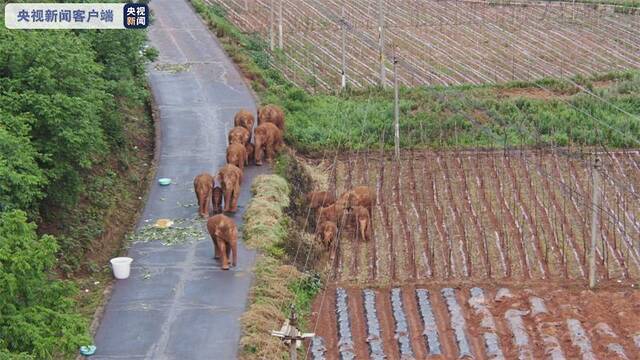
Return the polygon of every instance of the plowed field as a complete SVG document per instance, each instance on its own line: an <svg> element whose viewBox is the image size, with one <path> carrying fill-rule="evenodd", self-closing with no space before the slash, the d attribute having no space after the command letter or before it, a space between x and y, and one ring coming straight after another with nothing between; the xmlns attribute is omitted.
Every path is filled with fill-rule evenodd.
<svg viewBox="0 0 640 360"><path fill-rule="evenodd" d="M335 161L324 161L324 167L332 170L329 188L339 194L352 186L366 184L376 189L377 203L373 211L374 234L371 241L356 239L354 226L343 226L335 248L329 258L329 285L315 300L313 324L317 335L309 345L309 357L317 359L421 359L432 358L521 359L635 359L640 357L640 294L637 289L640 272L640 205L636 190L640 185L640 154L636 151L602 154L601 182L602 204L597 210L600 220L596 259L599 285L597 292L585 290L588 267L588 248L591 232L592 167L585 160L556 153L531 151L491 152L451 152L407 151L398 162L390 155L378 153L351 153Z"/></svg>

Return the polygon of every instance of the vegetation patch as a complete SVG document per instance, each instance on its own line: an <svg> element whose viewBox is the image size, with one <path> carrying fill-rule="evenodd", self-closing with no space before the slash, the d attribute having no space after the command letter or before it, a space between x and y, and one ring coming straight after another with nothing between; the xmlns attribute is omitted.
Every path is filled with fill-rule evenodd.
<svg viewBox="0 0 640 360"><path fill-rule="evenodd" d="M188 64L177 64L163 63L159 63L155 65L156 70L166 72L173 74L174 74L182 72L186 72L190 70L190 65Z"/></svg>
<svg viewBox="0 0 640 360"><path fill-rule="evenodd" d="M627 148L639 146L634 139L640 137L640 71L631 70L624 72L611 73L568 79L544 79L532 82L518 81L500 85L426 86L400 89L400 144L402 148L485 148L563 146L606 146L612 148ZM216 32L226 50L238 64L259 94L263 102L281 105L287 112L286 141L300 151L307 153L327 150L334 151L392 148L394 143L393 114L393 89L370 88L359 90L349 90L339 94L311 94L287 81L271 65L282 61L277 51L271 54L267 43L256 34L243 34L226 19L224 9L217 5L207 5L200 0L191 0L194 5ZM582 87L594 93L597 97L581 92ZM602 80L608 80L610 86L602 86ZM477 113L485 115L478 119Z"/></svg>
<svg viewBox="0 0 640 360"><path fill-rule="evenodd" d="M32 278L38 270L56 291L42 290L38 281L24 281L15 301L0 303L0 320L11 319L17 309L28 309L28 314L15 321L15 329L1 329L0 358L11 356L20 358L61 359L76 356L78 345L90 343L87 318L91 318L111 277L106 261L120 251L125 235L132 227L147 187L147 179L152 170L153 127L144 65L158 54L146 45L146 32L121 30L105 31L84 30L34 31L14 31L0 27L0 58L7 60L0 62L0 216L11 216L11 226L33 229L42 242L56 252L50 257L47 251L35 255L48 257L45 266L36 258L23 267L0 266L9 279L24 276L19 271L29 271ZM29 257L32 248L17 246L11 252L11 261L21 261ZM56 282L57 277L72 279L83 291L67 282ZM10 243L9 232L0 236L0 244ZM36 294L44 298L37 301L29 297ZM66 324L74 316L73 326ZM18 330L26 333L14 336ZM24 235L24 242L32 235Z"/></svg>
<svg viewBox="0 0 640 360"><path fill-rule="evenodd" d="M283 177L276 175L261 175L256 178L252 185L253 196L244 215L243 238L248 246L259 251L260 255L256 265L254 284L251 291L249 308L242 317L243 335L241 339L241 358L248 359L282 358L288 352L280 340L270 335L270 331L279 329L290 313L290 304L295 305L303 327L311 309L310 301L321 288L320 277L300 272L295 266L285 265L290 262L290 257L285 250L290 232L294 231L291 219L285 214L285 210L290 204L291 187Z"/></svg>
<svg viewBox="0 0 640 360"><path fill-rule="evenodd" d="M173 219L171 224L166 227L162 227L155 224L149 224L144 226L140 229L129 236L129 240L133 242L139 242L160 241L164 246L181 245L203 239L203 233L202 229L205 223L202 219Z"/></svg>

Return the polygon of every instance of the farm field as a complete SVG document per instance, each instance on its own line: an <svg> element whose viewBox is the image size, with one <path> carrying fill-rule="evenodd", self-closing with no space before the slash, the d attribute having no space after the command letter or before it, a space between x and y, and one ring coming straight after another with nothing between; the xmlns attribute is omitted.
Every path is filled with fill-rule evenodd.
<svg viewBox="0 0 640 360"><path fill-rule="evenodd" d="M353 153L333 159L324 159L320 166L331 172L329 188L334 189L338 195L352 186L367 184L376 189L378 200L373 212L373 240L366 242L355 239L355 227L343 226L331 268L331 279L338 284L395 284L446 281L494 281L519 283L524 280L534 282L585 283L588 272L587 256L585 252L591 237L591 172L587 162L556 153L514 150L507 152L453 151L449 152L405 151L398 163L389 155L372 152ZM640 207L636 190L640 185L640 154L636 151L604 153L601 177L602 206L598 210L601 218L597 254L598 271L602 282L636 280L640 278L640 258L638 242L640 235Z"/></svg>
<svg viewBox="0 0 640 360"><path fill-rule="evenodd" d="M364 288L329 288L316 299L315 312L321 316L315 329L317 336L310 345L309 359L448 359L463 358L486 359L637 359L640 355L640 320L638 308L640 293L632 290L604 291L595 292L563 289L547 286L532 290L471 286L457 287L404 285L400 287Z"/></svg>
<svg viewBox="0 0 640 360"><path fill-rule="evenodd" d="M392 56L394 44L399 61L398 78L403 86L499 83L517 80L531 80L549 77L561 78L635 68L639 67L640 12L625 12L614 6L564 3L544 3L496 4L472 1L426 1L386 0L385 5L385 31L386 83L392 82ZM368 86L379 82L378 9L376 0L343 1L283 0L283 50L277 52L272 66L280 70L289 80L308 89L329 91L339 89L341 80L342 36L341 25L345 28L345 54L347 82L354 87ZM269 42L271 32L275 34L275 44L278 45L278 0L208 0L226 10L229 19L243 31L258 33ZM274 26L270 31L271 7L274 3Z"/></svg>
<svg viewBox="0 0 640 360"><path fill-rule="evenodd" d="M309 345L311 359L421 359L428 358L525 359L550 357L554 359L593 358L631 359L640 356L640 298L637 290L640 268L638 249L640 208L635 190L640 184L640 154L637 150L602 153L601 183L602 201L597 257L599 291L584 290L588 272L586 248L590 238L591 168L585 160L547 151L403 151L399 162L390 154L370 152L351 153L328 159L306 159L330 174L328 188L338 194L355 185L368 184L376 189L378 201L374 207L372 240L367 242L356 239L354 226L344 225L332 255L328 255L328 287L315 299L313 325L316 336Z"/></svg>

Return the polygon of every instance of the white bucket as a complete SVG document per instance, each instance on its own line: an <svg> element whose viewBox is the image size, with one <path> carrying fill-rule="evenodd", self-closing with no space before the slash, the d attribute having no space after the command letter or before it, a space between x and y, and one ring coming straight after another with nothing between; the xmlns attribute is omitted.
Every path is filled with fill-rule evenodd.
<svg viewBox="0 0 640 360"><path fill-rule="evenodd" d="M117 279L127 279L130 274L130 269L133 259L129 257L117 257L110 260L112 266L114 277Z"/></svg>

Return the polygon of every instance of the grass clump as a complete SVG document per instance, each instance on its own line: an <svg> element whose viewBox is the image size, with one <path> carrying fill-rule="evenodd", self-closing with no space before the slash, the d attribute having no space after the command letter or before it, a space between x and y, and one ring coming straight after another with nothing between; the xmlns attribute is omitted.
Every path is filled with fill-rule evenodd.
<svg viewBox="0 0 640 360"><path fill-rule="evenodd" d="M300 272L295 266L287 265L289 261L286 250L289 234L295 231L290 218L286 215L285 210L290 204L291 187L285 178L278 175L261 175L256 178L252 185L253 196L244 215L243 238L248 247L259 250L261 254L255 267L255 280L251 291L249 308L242 317L243 335L240 342L242 350L241 359L279 359L286 358L287 352L280 340L270 335L270 331L279 329L289 314L291 303L296 305L300 319L304 319L310 312L311 300L322 285L318 277Z"/></svg>

